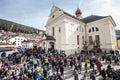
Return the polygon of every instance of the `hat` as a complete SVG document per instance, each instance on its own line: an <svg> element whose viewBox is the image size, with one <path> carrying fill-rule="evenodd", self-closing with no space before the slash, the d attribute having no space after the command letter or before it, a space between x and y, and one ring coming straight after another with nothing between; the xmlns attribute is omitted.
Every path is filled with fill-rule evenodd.
<svg viewBox="0 0 120 80"><path fill-rule="evenodd" d="M40 69L36 69L35 71L36 73L40 73Z"/></svg>

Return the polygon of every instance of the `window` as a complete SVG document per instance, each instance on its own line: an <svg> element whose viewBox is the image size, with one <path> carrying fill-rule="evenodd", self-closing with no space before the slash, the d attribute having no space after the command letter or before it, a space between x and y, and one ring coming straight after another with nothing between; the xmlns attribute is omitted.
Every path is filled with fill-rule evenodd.
<svg viewBox="0 0 120 80"><path fill-rule="evenodd" d="M83 27L82 29L82 33L84 31Z"/></svg>
<svg viewBox="0 0 120 80"><path fill-rule="evenodd" d="M93 44L92 36L89 36L89 43L90 45Z"/></svg>
<svg viewBox="0 0 120 80"><path fill-rule="evenodd" d="M81 31L81 26L79 26L79 30L81 33L82 29Z"/></svg>
<svg viewBox="0 0 120 80"><path fill-rule="evenodd" d="M52 15L52 17L53 19L55 15Z"/></svg>
<svg viewBox="0 0 120 80"><path fill-rule="evenodd" d="M89 29L89 34L91 32L98 31L100 30L96 27L93 27Z"/></svg>
<svg viewBox="0 0 120 80"><path fill-rule="evenodd" d="M61 32L61 28L59 26L59 32Z"/></svg>
<svg viewBox="0 0 120 80"><path fill-rule="evenodd" d="M79 26L76 28L78 29L76 30L81 32L82 30L81 31L81 26Z"/></svg>
<svg viewBox="0 0 120 80"><path fill-rule="evenodd" d="M79 31L79 28L77 28L77 31Z"/></svg>
<svg viewBox="0 0 120 80"><path fill-rule="evenodd" d="M100 30L96 27L95 26L96 31L98 31Z"/></svg>
<svg viewBox="0 0 120 80"><path fill-rule="evenodd" d="M54 37L54 27L52 27L52 34Z"/></svg>
<svg viewBox="0 0 120 80"><path fill-rule="evenodd" d="M82 36L82 42L84 45L84 36Z"/></svg>
<svg viewBox="0 0 120 80"><path fill-rule="evenodd" d="M99 44L100 42L100 40L99 35L97 35L95 36L96 44Z"/></svg>
<svg viewBox="0 0 120 80"><path fill-rule="evenodd" d="M79 35L77 35L77 45L79 45Z"/></svg>
<svg viewBox="0 0 120 80"><path fill-rule="evenodd" d="M91 29L89 29L89 34L91 31Z"/></svg>
<svg viewBox="0 0 120 80"><path fill-rule="evenodd" d="M92 32L94 32L94 27L92 27Z"/></svg>

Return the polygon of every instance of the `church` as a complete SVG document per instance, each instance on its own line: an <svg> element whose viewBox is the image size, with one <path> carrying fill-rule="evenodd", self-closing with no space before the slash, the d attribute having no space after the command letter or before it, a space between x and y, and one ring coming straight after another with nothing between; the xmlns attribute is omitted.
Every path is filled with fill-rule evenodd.
<svg viewBox="0 0 120 80"><path fill-rule="evenodd" d="M117 49L116 39L115 30L116 24L112 17L113 16L107 15L109 16L105 16L91 15L86 17L82 17L82 13L80 9L78 7L77 9L74 16L68 13L56 6L53 6L50 12L49 17L45 26L46 30L46 32L43 36L42 44L46 49L51 48L57 49L58 51L63 50L69 55L70 54L75 53L75 51L80 50L85 50L83 49L92 50L100 49L105 50L111 50Z"/></svg>

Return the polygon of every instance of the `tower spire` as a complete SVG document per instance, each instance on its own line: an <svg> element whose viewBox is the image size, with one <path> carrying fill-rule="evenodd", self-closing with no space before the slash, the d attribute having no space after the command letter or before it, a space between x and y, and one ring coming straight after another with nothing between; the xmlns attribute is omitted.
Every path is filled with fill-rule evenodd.
<svg viewBox="0 0 120 80"><path fill-rule="evenodd" d="M81 10L78 8L77 9L75 13L76 17L78 17L79 18L82 14Z"/></svg>
<svg viewBox="0 0 120 80"><path fill-rule="evenodd" d="M82 13L80 9L79 8L79 4L81 3L78 3L77 6L77 10L75 12L76 17L78 18L82 18L82 15L81 17Z"/></svg>

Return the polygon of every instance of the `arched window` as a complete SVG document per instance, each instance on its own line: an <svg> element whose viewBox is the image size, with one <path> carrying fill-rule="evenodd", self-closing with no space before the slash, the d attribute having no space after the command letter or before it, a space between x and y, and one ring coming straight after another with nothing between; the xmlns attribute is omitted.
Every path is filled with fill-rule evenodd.
<svg viewBox="0 0 120 80"><path fill-rule="evenodd" d="M92 32L94 32L94 27L92 27Z"/></svg>
<svg viewBox="0 0 120 80"><path fill-rule="evenodd" d="M95 26L96 31L98 31L100 30L96 27Z"/></svg>
<svg viewBox="0 0 120 80"><path fill-rule="evenodd" d="M81 33L81 26L79 26L79 30Z"/></svg>
<svg viewBox="0 0 120 80"><path fill-rule="evenodd" d="M92 32L98 31L100 30L96 27L93 27L89 29L89 33Z"/></svg>
<svg viewBox="0 0 120 80"><path fill-rule="evenodd" d="M77 29L77 31L82 32L83 32L84 29L80 26L78 26Z"/></svg>
<svg viewBox="0 0 120 80"><path fill-rule="evenodd" d="M91 31L91 29L89 29L89 34Z"/></svg>
<svg viewBox="0 0 120 80"><path fill-rule="evenodd" d="M82 30L81 31L81 26L79 26L76 28L78 29L76 30L81 32Z"/></svg>

